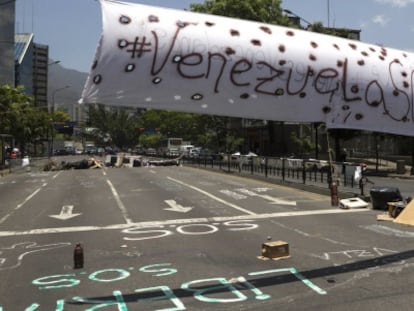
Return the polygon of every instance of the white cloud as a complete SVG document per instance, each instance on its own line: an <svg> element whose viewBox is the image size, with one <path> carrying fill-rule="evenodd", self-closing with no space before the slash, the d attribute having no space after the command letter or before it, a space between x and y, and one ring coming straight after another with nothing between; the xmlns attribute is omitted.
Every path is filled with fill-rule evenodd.
<svg viewBox="0 0 414 311"><path fill-rule="evenodd" d="M401 7L399 8L405 7L411 4L414 4L414 0L374 0L379 3L390 4L395 7Z"/></svg>
<svg viewBox="0 0 414 311"><path fill-rule="evenodd" d="M381 26L384 27L388 24L390 20L388 19L383 15L377 15L371 19L373 23Z"/></svg>

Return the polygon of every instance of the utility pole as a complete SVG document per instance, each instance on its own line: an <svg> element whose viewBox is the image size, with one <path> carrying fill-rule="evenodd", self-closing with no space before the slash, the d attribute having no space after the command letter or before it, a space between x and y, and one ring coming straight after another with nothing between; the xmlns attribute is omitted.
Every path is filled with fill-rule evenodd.
<svg viewBox="0 0 414 311"><path fill-rule="evenodd" d="M56 93L65 89L70 88L70 85L67 85L65 86L54 90L52 96L52 101L51 112L54 113L55 111L55 97Z"/></svg>
<svg viewBox="0 0 414 311"><path fill-rule="evenodd" d="M330 0L327 0L327 26L329 29L330 25Z"/></svg>

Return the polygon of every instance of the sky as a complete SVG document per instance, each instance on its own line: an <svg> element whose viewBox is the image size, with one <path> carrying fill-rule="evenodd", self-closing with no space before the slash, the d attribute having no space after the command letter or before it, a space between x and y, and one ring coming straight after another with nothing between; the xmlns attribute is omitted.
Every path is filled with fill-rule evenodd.
<svg viewBox="0 0 414 311"><path fill-rule="evenodd" d="M102 20L100 4L98 0L16 0L16 33L33 33L35 43L49 45L49 57L54 60L58 60L63 67L84 72L89 72L102 30ZM282 9L287 9L309 23L322 22L324 26L356 29L361 30L361 41L407 51L414 52L414 20L412 16L414 9L414 0L282 0ZM204 0L128 0L124 2L138 3L180 9L188 9L191 3L204 3Z"/></svg>

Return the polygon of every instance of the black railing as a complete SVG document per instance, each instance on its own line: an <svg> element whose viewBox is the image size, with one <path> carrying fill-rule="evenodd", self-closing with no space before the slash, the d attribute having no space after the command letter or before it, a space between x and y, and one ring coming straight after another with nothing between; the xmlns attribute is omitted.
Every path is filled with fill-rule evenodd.
<svg viewBox="0 0 414 311"><path fill-rule="evenodd" d="M284 182L291 182L315 185L321 186L329 188L330 183L333 181L337 182L340 186L350 188L356 188L360 186L354 180L354 173L355 166L351 166L346 169L343 163L332 163L333 175L331 172L331 168L326 161L321 161L284 158L262 157L233 157L225 155L219 157L193 158L182 158L182 164L206 168L247 175L253 175L273 179L277 179Z"/></svg>

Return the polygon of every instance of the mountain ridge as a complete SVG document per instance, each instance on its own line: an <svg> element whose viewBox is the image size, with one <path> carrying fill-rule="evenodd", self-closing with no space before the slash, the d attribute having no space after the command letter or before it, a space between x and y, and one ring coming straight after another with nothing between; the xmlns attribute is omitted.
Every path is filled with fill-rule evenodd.
<svg viewBox="0 0 414 311"><path fill-rule="evenodd" d="M63 67L60 63L52 64L48 69L48 99L49 103L55 103L55 105L62 105L76 104L81 97L84 85L88 77L88 73L82 72L76 70ZM50 58L49 62L52 63L55 61Z"/></svg>

